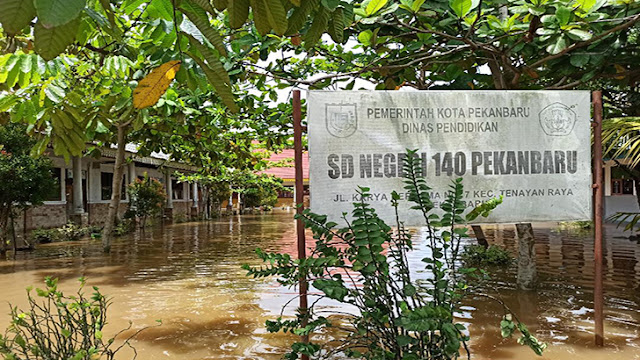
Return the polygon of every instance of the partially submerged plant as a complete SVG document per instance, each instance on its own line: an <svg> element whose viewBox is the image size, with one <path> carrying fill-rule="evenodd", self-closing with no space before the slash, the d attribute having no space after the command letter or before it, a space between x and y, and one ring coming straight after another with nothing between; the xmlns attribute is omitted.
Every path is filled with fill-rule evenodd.
<svg viewBox="0 0 640 360"><path fill-rule="evenodd" d="M102 330L107 323L107 310L112 302L101 293L97 287L93 287L94 291L89 298L84 294L85 278L79 278L80 287L75 295L66 296L57 288L58 280L46 276L44 289L36 288L34 296L32 287L27 288L28 310L11 307L11 323L7 329L4 336L0 335L0 354L6 360L51 360L56 359L79 360L114 359L116 354L127 345L133 349L135 358L135 350L129 341L146 328L137 331L116 348L114 344L115 337L130 329L131 325L117 333L113 338L104 339Z"/></svg>
<svg viewBox="0 0 640 360"><path fill-rule="evenodd" d="M514 259L508 251L496 245L492 245L487 248L481 245L470 245L465 247L461 256L466 265L479 266L502 266L507 267L513 263Z"/></svg>
<svg viewBox="0 0 640 360"><path fill-rule="evenodd" d="M459 268L460 241L467 236L467 228L462 225L480 216L486 216L502 202L501 198L487 201L465 215L466 206L462 198L463 190L461 179L453 181L445 201L441 204L442 216L435 213L419 160L413 151L409 151L404 163L405 188L409 193L408 200L414 204L412 209L422 212L426 227L426 240L429 251L422 261L430 274L425 282L417 282L412 279L406 254L413 249L411 236L398 216L399 195L393 191L391 204L396 210L395 230L386 224L367 201L369 189L362 187L357 191L362 201L354 204L351 222L344 213L343 218L347 226L338 228L336 222L327 222L327 216L315 214L306 209L299 217L313 232L315 247L308 258L295 260L286 254L256 252L266 265L259 268L243 267L254 277L277 276L280 283L286 286L296 286L302 278L322 293L305 311L299 311L295 318L285 320L282 316L266 323L269 332L285 331L304 336L335 325L346 332L346 337L339 340L339 346L324 350L318 343L295 342L286 358L295 359L301 354L327 358L339 352L351 357L370 359L452 359L460 357L462 347L470 358L466 328L454 318L464 296L473 293L466 279L482 272L475 268ZM539 355L545 348L505 306L505 315L502 320L502 336L509 337L517 330L521 335L519 343L530 347ZM336 321L316 306L321 298L328 298L356 308L356 313L332 312L341 319Z"/></svg>

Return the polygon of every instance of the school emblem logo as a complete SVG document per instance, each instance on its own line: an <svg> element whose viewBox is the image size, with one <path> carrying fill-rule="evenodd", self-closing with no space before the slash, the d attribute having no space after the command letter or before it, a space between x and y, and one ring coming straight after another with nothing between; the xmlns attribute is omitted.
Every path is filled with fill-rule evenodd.
<svg viewBox="0 0 640 360"><path fill-rule="evenodd" d="M555 103L546 107L539 113L540 125L545 133L550 136L565 136L571 133L575 124L577 116L573 110L565 105L560 103Z"/></svg>
<svg viewBox="0 0 640 360"><path fill-rule="evenodd" d="M354 134L357 129L357 119L356 104L326 104L326 124L327 130L332 136L340 138L345 138Z"/></svg>

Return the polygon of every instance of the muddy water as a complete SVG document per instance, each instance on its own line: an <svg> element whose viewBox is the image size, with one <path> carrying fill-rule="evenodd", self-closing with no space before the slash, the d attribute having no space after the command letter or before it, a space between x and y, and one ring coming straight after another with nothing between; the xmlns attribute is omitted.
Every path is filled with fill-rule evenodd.
<svg viewBox="0 0 640 360"><path fill-rule="evenodd" d="M118 239L109 255L103 255L98 241L83 241L42 246L35 252L19 254L17 260L0 262L0 303L25 304L24 288L31 284L39 284L46 275L58 277L64 290L74 290L78 276L86 276L90 285L95 285L113 298L107 335L127 326L130 320L136 329L155 325L158 318L163 325L144 330L133 343L139 354L137 359L278 359L294 339L290 336L267 334L264 329L264 321L277 315L282 304L294 295L295 290L281 288L272 281L248 279L239 267L241 263L257 264L253 250L257 247L272 251L295 252L294 223L288 215L265 215L228 218L213 222L167 226L163 231L155 230ZM539 337L551 345L542 359L566 360L585 359L640 359L640 244L623 238L614 228L608 228L605 250L606 348L598 349L593 346L592 278L593 270L593 243L590 233L539 225L535 231L540 284L537 292L519 292L514 289L515 277L514 269L498 271L484 288L487 292L502 298ZM469 299L459 317L468 324L473 340L471 346L474 359L541 359L528 350L516 345L514 340L501 340L497 326L503 312L499 306L484 299ZM490 242L502 245L515 252L514 230L510 227L492 227L485 230ZM0 305L0 327L4 328L9 322L8 305ZM424 255L422 244L410 259L415 263ZM119 359L130 359L132 354L130 350Z"/></svg>

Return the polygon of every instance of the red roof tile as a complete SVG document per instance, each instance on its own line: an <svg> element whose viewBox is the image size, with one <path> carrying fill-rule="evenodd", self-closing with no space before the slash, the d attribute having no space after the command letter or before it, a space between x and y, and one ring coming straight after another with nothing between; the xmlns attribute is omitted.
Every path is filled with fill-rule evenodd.
<svg viewBox="0 0 640 360"><path fill-rule="evenodd" d="M282 179L295 179L295 167L291 166L292 167L272 167L260 172L273 175L278 177ZM294 149L286 149L281 152L272 154L270 158L267 159L268 162L276 162L283 161L287 159L294 159ZM304 151L303 154L303 178L308 180L309 176L309 163L308 152Z"/></svg>

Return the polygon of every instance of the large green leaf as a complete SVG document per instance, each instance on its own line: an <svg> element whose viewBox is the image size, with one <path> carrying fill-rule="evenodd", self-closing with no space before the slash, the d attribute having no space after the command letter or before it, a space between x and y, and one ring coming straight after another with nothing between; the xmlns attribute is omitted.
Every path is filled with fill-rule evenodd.
<svg viewBox="0 0 640 360"><path fill-rule="evenodd" d="M210 84L215 88L216 92L220 97L224 104L233 112L238 112L238 107L234 100L234 96L231 87L226 83L210 68L200 59L196 56L192 56L192 54L188 54L198 65L202 69Z"/></svg>
<svg viewBox="0 0 640 360"><path fill-rule="evenodd" d="M320 7L316 13L312 25L304 36L305 46L308 49L314 46L320 39L322 35L327 29L329 18L329 12L324 7Z"/></svg>
<svg viewBox="0 0 640 360"><path fill-rule="evenodd" d="M292 35L297 33L301 29L305 23L309 15L312 11L318 4L320 0L306 0L301 3L299 7L294 10L291 16L288 20L288 28L286 34Z"/></svg>
<svg viewBox="0 0 640 360"><path fill-rule="evenodd" d="M567 39L562 35L555 39L555 40L552 44L548 45L546 49L550 54L554 55L559 53L568 47Z"/></svg>
<svg viewBox="0 0 640 360"><path fill-rule="evenodd" d="M570 8L562 6L561 6L557 8L556 13L556 17L558 21L561 26L567 25L569 23L572 11Z"/></svg>
<svg viewBox="0 0 640 360"><path fill-rule="evenodd" d="M205 45L199 42L196 38L191 35L184 33L184 35L189 39L189 43L199 51L202 54L208 65L216 74L219 78L227 84L231 86L231 81L228 74L219 58L214 55Z"/></svg>
<svg viewBox="0 0 640 360"><path fill-rule="evenodd" d="M587 41L591 39L592 38L592 34L587 31L582 30L578 29L572 29L568 31L568 33L569 37L575 40L583 41Z"/></svg>
<svg viewBox="0 0 640 360"><path fill-rule="evenodd" d="M32 0L0 0L0 22L4 30L8 34L18 34L23 28L29 24L32 19L36 16L36 10Z"/></svg>
<svg viewBox="0 0 640 360"><path fill-rule="evenodd" d="M462 18L466 16L471 10L473 6L473 4L472 0L449 0L449 4L451 8L458 17Z"/></svg>
<svg viewBox="0 0 640 360"><path fill-rule="evenodd" d="M587 12L588 11L594 7L596 3L596 0L575 0L575 1L583 11Z"/></svg>
<svg viewBox="0 0 640 360"><path fill-rule="evenodd" d="M57 27L68 23L77 18L80 13L85 7L86 0L34 0L34 2L38 18L38 21L43 27L48 28Z"/></svg>
<svg viewBox="0 0 640 360"><path fill-rule="evenodd" d="M80 22L78 18L71 22L61 26L50 28L45 28L39 21L36 25L34 31L34 40L35 50L43 59L48 60L54 59L55 57L64 52L67 47L74 42L78 26Z"/></svg>
<svg viewBox="0 0 640 360"><path fill-rule="evenodd" d="M342 8L337 8L333 13L329 26L329 33L333 40L338 43L342 43L344 40L344 14Z"/></svg>
<svg viewBox="0 0 640 360"><path fill-rule="evenodd" d="M268 18L269 16L265 1L266 0L250 0L251 7L253 12L253 18L256 29L260 35L265 35L271 31L271 25Z"/></svg>
<svg viewBox="0 0 640 360"><path fill-rule="evenodd" d="M196 14L191 12L185 9L184 12L192 23L196 26L205 37L218 51L222 56L227 56L227 51L225 47L224 42L218 31L212 26L210 22L204 19Z"/></svg>
<svg viewBox="0 0 640 360"><path fill-rule="evenodd" d="M279 35L283 35L286 31L288 27L287 13L281 1L282 0L266 0L267 18L270 25L275 31Z"/></svg>
<svg viewBox="0 0 640 360"><path fill-rule="evenodd" d="M372 15L379 11L381 9L387 4L388 0L372 0L366 5L365 10L366 15Z"/></svg>
<svg viewBox="0 0 640 360"><path fill-rule="evenodd" d="M215 15L216 13L209 0L192 0L193 2L208 12Z"/></svg>
<svg viewBox="0 0 640 360"><path fill-rule="evenodd" d="M212 0L213 4L217 10L221 11L227 8L228 5L228 1L226 0ZM200 0L203 1L207 1L205 0Z"/></svg>
<svg viewBox="0 0 640 360"><path fill-rule="evenodd" d="M230 0L229 4L228 9L229 20L231 28L236 29L241 27L245 22L248 16L249 12L249 0Z"/></svg>

